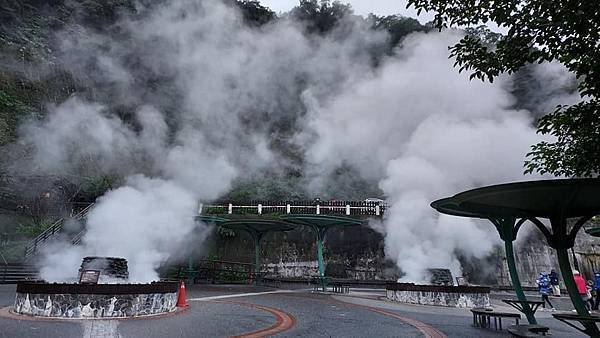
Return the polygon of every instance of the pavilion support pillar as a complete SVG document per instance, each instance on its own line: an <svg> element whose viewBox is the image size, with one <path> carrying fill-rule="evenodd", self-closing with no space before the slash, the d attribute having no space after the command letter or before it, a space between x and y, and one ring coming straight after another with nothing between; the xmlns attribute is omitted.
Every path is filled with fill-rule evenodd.
<svg viewBox="0 0 600 338"><path fill-rule="evenodd" d="M254 282L257 286L260 282L261 262L261 250L260 246L263 235L262 233L251 233L252 236L255 248L255 275Z"/></svg>
<svg viewBox="0 0 600 338"><path fill-rule="evenodd" d="M574 280L573 271L569 259L569 250L574 246L575 236L585 222L591 218L591 216L585 216L580 218L570 231L567 231L567 221L565 217L558 217L550 218L552 232L550 232L542 222L533 217L528 219L534 223L547 239L548 245L556 250L560 271L570 298L575 309L579 316L586 317L590 317L590 314L586 307L582 298L578 291L577 286ZM592 337L600 337L600 331L594 321L580 321L585 328L585 333Z"/></svg>
<svg viewBox="0 0 600 338"><path fill-rule="evenodd" d="M559 265L564 282L575 309L579 315L584 316L589 316L589 313L579 293L573 276L573 272L571 268L568 256L568 252L566 248L559 248L556 249Z"/></svg>
<svg viewBox="0 0 600 338"><path fill-rule="evenodd" d="M504 240L505 248L505 253L507 261L508 268L511 279L512 284L516 294L518 300L521 301L521 305L523 309L523 313L526 315L527 319L530 324L537 324L534 314L530 306L527 302L527 299L524 293L516 267L514 255L513 241L509 240Z"/></svg>
<svg viewBox="0 0 600 338"><path fill-rule="evenodd" d="M190 254L189 258L188 256L188 266L187 270L188 274L188 285L192 285L194 282L195 273L194 272L193 259L193 255Z"/></svg>
<svg viewBox="0 0 600 338"><path fill-rule="evenodd" d="M321 284L322 289L325 293L327 285L325 277L325 268L323 252L324 245L325 229L323 228L315 227L315 232L317 236L317 260L319 277Z"/></svg>
<svg viewBox="0 0 600 338"><path fill-rule="evenodd" d="M505 246L505 252L510 278L518 300L521 302L522 311L526 316L527 319L530 324L537 324L534 313L529 304L523 290L517 270L515 261L513 243L516 238L519 228L526 220L522 219L517 222L516 218L512 218L491 218L490 220L496 228Z"/></svg>

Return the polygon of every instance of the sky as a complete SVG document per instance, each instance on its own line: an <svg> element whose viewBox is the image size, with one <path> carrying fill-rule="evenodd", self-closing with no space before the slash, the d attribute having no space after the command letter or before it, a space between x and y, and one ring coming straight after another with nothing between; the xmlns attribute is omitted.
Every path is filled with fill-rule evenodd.
<svg viewBox="0 0 600 338"><path fill-rule="evenodd" d="M407 8L407 0L340 0L340 2L350 4L356 14L367 16L370 12L379 15L386 15L399 14L406 17L410 17L418 19L423 25L434 18L434 12L422 12L419 16L413 7ZM265 5L277 13L282 12L287 12L299 3L299 0L260 0L261 4ZM499 27L494 23L488 23L487 26L493 31L505 34L507 33L507 28Z"/></svg>
<svg viewBox="0 0 600 338"><path fill-rule="evenodd" d="M400 14L404 16L417 18L416 12L414 8L406 9L407 0L341 0L342 3L350 3L355 13L366 16L370 13L381 15ZM276 12L285 12L289 10L299 3L299 0L259 0L262 4L270 8ZM429 21L433 18L433 14L422 13L418 19L423 23Z"/></svg>

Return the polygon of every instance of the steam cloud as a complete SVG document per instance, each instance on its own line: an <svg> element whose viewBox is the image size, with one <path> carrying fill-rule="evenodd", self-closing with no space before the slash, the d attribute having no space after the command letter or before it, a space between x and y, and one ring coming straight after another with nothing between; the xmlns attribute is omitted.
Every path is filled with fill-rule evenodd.
<svg viewBox="0 0 600 338"><path fill-rule="evenodd" d="M207 227L192 222L197 200L212 200L228 190L235 178L266 170L277 170L288 164L284 156L273 150L272 141L279 138L275 126L291 122L296 128L295 137L283 144L299 146L305 154L305 171L311 191L320 194L328 175L343 165L352 167L365 179L378 182L392 206L385 221L386 254L406 273L404 280L424 281L427 267L450 267L456 275L460 273L456 252L480 257L490 252L496 237L489 226L481 226L472 221L439 216L428 207L432 200L474 186L522 179L522 161L531 144L538 141L529 112L512 109L514 100L509 93L511 78L502 78L492 85L468 80L467 74L459 74L447 58L447 47L459 38L459 32L448 32L410 35L398 50L373 69L370 51L384 45L388 36L368 28L363 21L346 18L332 34L322 37L306 37L298 23L286 18L260 28L247 28L236 11L218 2L182 1L173 2L135 18L125 18L118 26L123 40L80 29L64 33L64 66L81 79L105 90L94 99L73 98L51 109L47 119L21 128L22 140L33 147L35 170L52 173L101 172L127 176L126 184L100 198L88 218L83 246L65 249L63 245L49 247L43 261L42 278L53 281L72 280L83 255L123 256L130 261L130 280L143 282L157 279L156 268L179 248L192 233L201 242ZM105 106L108 102L125 107L135 107L134 125L109 113ZM163 81L163 86L151 86L152 81Z"/></svg>
<svg viewBox="0 0 600 338"><path fill-rule="evenodd" d="M428 282L427 268L450 268L455 276L462 273L457 253L481 258L490 253L497 240L493 227L470 220L439 215L428 206L431 201L470 188L485 185L533 178L523 176L523 160L531 144L538 142L530 112L513 110L514 99L509 93L511 78L503 77L493 84L468 80L468 74L458 74L447 56L447 46L452 45L460 38L458 32L447 31L433 34L414 34L405 40L402 47L374 76L349 87L346 91L314 108L308 123L309 129L318 136L307 152L314 174L326 173L344 163L358 169L364 177L377 177L391 207L384 222L386 256L394 260L405 274L401 280L415 282ZM566 79L557 85L558 90L574 78L564 70L553 66L554 77ZM319 186L326 175L315 180Z"/></svg>

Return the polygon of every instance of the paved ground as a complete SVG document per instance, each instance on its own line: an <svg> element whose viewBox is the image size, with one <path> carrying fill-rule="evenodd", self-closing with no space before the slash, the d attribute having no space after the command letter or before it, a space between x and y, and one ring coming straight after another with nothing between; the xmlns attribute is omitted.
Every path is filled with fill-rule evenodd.
<svg viewBox="0 0 600 338"><path fill-rule="evenodd" d="M236 336L241 337L258 337L277 333L282 337L426 337L510 337L506 331L484 330L472 327L472 316L468 310L398 304L383 299L385 292L374 290L353 290L349 296L313 293L308 290L281 290L243 286L196 285L186 288L190 306L186 312L151 319L66 321L46 320L18 320L0 316L0 337L12 338L21 337L55 337L60 338L81 337L108 338L218 337ZM549 326L554 337L583 337L574 330L552 318L550 311L541 311L537 314L540 324ZM0 285L0 307L10 306L14 300L15 285ZM493 303L498 309L509 310L499 299L511 297L510 293L493 295ZM570 310L569 301L565 298L552 300L558 309Z"/></svg>

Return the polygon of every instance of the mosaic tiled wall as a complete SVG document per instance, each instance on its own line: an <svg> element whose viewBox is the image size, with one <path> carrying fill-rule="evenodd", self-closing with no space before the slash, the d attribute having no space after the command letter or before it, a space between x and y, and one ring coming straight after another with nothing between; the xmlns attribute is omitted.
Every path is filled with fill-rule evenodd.
<svg viewBox="0 0 600 338"><path fill-rule="evenodd" d="M133 294L110 295L94 294L39 294L17 293L14 308L15 313L37 316L71 318L93 318L116 317L129 317L156 314L174 311L177 299L177 293Z"/></svg>
<svg viewBox="0 0 600 338"><path fill-rule="evenodd" d="M487 307L491 306L489 298L489 294L483 293L458 293L436 292L412 291L407 291L387 290L387 298L390 300L404 303L453 307L464 308L483 307Z"/></svg>

